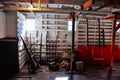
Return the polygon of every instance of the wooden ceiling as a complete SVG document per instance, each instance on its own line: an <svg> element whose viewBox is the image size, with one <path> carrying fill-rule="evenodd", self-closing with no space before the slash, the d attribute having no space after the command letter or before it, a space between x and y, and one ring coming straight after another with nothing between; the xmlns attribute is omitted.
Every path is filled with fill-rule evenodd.
<svg viewBox="0 0 120 80"><path fill-rule="evenodd" d="M57 11L55 10L66 11L64 12L69 11L69 12L74 11L79 11L73 8L76 6L79 6L84 4L84 3L88 1L88 0L1 0L0 3L0 9L7 10L20 10L25 11L29 10L28 7L29 6L31 1L32 1L32 2L34 6L35 7L30 10L37 11L37 10L40 11L38 10L49 11ZM91 5L92 9L90 10L94 11L97 10L95 11L106 12L110 12L119 11L120 7L120 0L93 0L93 2L94 2L92 6ZM39 10L38 8L39 6Z"/></svg>

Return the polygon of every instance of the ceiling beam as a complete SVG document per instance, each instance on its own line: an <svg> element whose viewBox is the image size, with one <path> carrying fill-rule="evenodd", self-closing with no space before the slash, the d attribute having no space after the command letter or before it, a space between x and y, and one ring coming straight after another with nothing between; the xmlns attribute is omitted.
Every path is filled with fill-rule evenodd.
<svg viewBox="0 0 120 80"><path fill-rule="evenodd" d="M56 4L63 4L76 5L81 5L88 1L91 1L89 0L51 0L53 1L47 0L43 0L39 1L43 4L45 3L49 3L53 4L51 3ZM112 5L111 6L113 5L117 7L118 6L120 6L119 3L120 5L120 1L118 0L113 0L112 3L113 4L109 4L104 1L107 1L105 0L93 0L94 6L98 6L105 5L105 2L107 6L108 5ZM31 1L29 0L0 0L0 2L25 2L29 3ZM32 0L33 3L38 3L38 0ZM110 0L108 0L108 1L109 1Z"/></svg>
<svg viewBox="0 0 120 80"><path fill-rule="evenodd" d="M0 2L21 2L30 3L30 0L1 0ZM49 3L48 0L42 0L39 2L44 3ZM38 3L38 0L32 0L33 3Z"/></svg>
<svg viewBox="0 0 120 80"><path fill-rule="evenodd" d="M82 14L101 14L105 15L110 14L112 13L102 12L94 11L80 10L69 9L55 8L33 8L19 7L4 7L0 8L0 9L5 10L10 10L23 11L30 11L43 12L63 12L67 13L72 12L77 12L78 14L78 12Z"/></svg>
<svg viewBox="0 0 120 80"><path fill-rule="evenodd" d="M30 0L0 0L3 2L30 2ZM38 2L38 0L32 0L32 2ZM44 1L46 0L41 0Z"/></svg>
<svg viewBox="0 0 120 80"><path fill-rule="evenodd" d="M68 4L71 5L69 4L74 5L79 5L83 4L87 1L89 0L42 0L40 1L43 5L44 3L57 4ZM29 3L31 1L29 0L0 0L2 2L24 2ZM33 3L38 3L38 0L32 0Z"/></svg>

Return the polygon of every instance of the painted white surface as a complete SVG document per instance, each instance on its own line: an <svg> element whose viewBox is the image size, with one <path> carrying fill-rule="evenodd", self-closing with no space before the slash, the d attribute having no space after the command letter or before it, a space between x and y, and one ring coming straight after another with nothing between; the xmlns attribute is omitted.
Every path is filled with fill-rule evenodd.
<svg viewBox="0 0 120 80"><path fill-rule="evenodd" d="M0 12L0 38L5 38L6 36L6 16L4 12Z"/></svg>
<svg viewBox="0 0 120 80"><path fill-rule="evenodd" d="M15 11L7 11L6 14L6 37L16 38L17 36L17 12Z"/></svg>

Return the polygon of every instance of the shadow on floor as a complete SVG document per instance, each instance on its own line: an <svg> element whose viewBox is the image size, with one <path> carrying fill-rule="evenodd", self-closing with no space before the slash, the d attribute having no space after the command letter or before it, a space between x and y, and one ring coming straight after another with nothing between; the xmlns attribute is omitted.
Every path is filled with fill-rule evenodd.
<svg viewBox="0 0 120 80"><path fill-rule="evenodd" d="M21 71L21 72L14 76L15 77L10 80L120 80L120 74L119 76L120 72L120 62L115 63L115 66L114 66L116 70L112 71L109 71L109 67L107 66L103 67L105 68L98 67L94 68L90 66L85 67L85 70L78 72L74 72L74 73L71 78L71 74L67 73L66 72L64 69L60 69L59 71L50 71L47 66L41 66L41 69L44 71L40 72L39 71L37 72L32 74L28 73L29 72L25 69Z"/></svg>

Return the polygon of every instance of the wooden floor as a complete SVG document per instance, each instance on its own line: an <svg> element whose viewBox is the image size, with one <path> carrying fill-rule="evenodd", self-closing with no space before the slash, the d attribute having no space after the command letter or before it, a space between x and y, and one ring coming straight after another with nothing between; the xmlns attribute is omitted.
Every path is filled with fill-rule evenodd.
<svg viewBox="0 0 120 80"><path fill-rule="evenodd" d="M85 67L84 71L78 72L74 72L74 74L70 74L68 73L63 69L61 69L57 71L51 71L46 67L48 66L41 66L42 72L37 71L37 72L32 74L28 73L27 69L23 68L25 69L21 70L21 72L17 74L13 77L12 77L7 80L120 80L120 62L116 62L114 65L115 70L110 72L109 71L109 67L107 66L103 67L105 68L101 67L96 67L94 68L89 66Z"/></svg>

